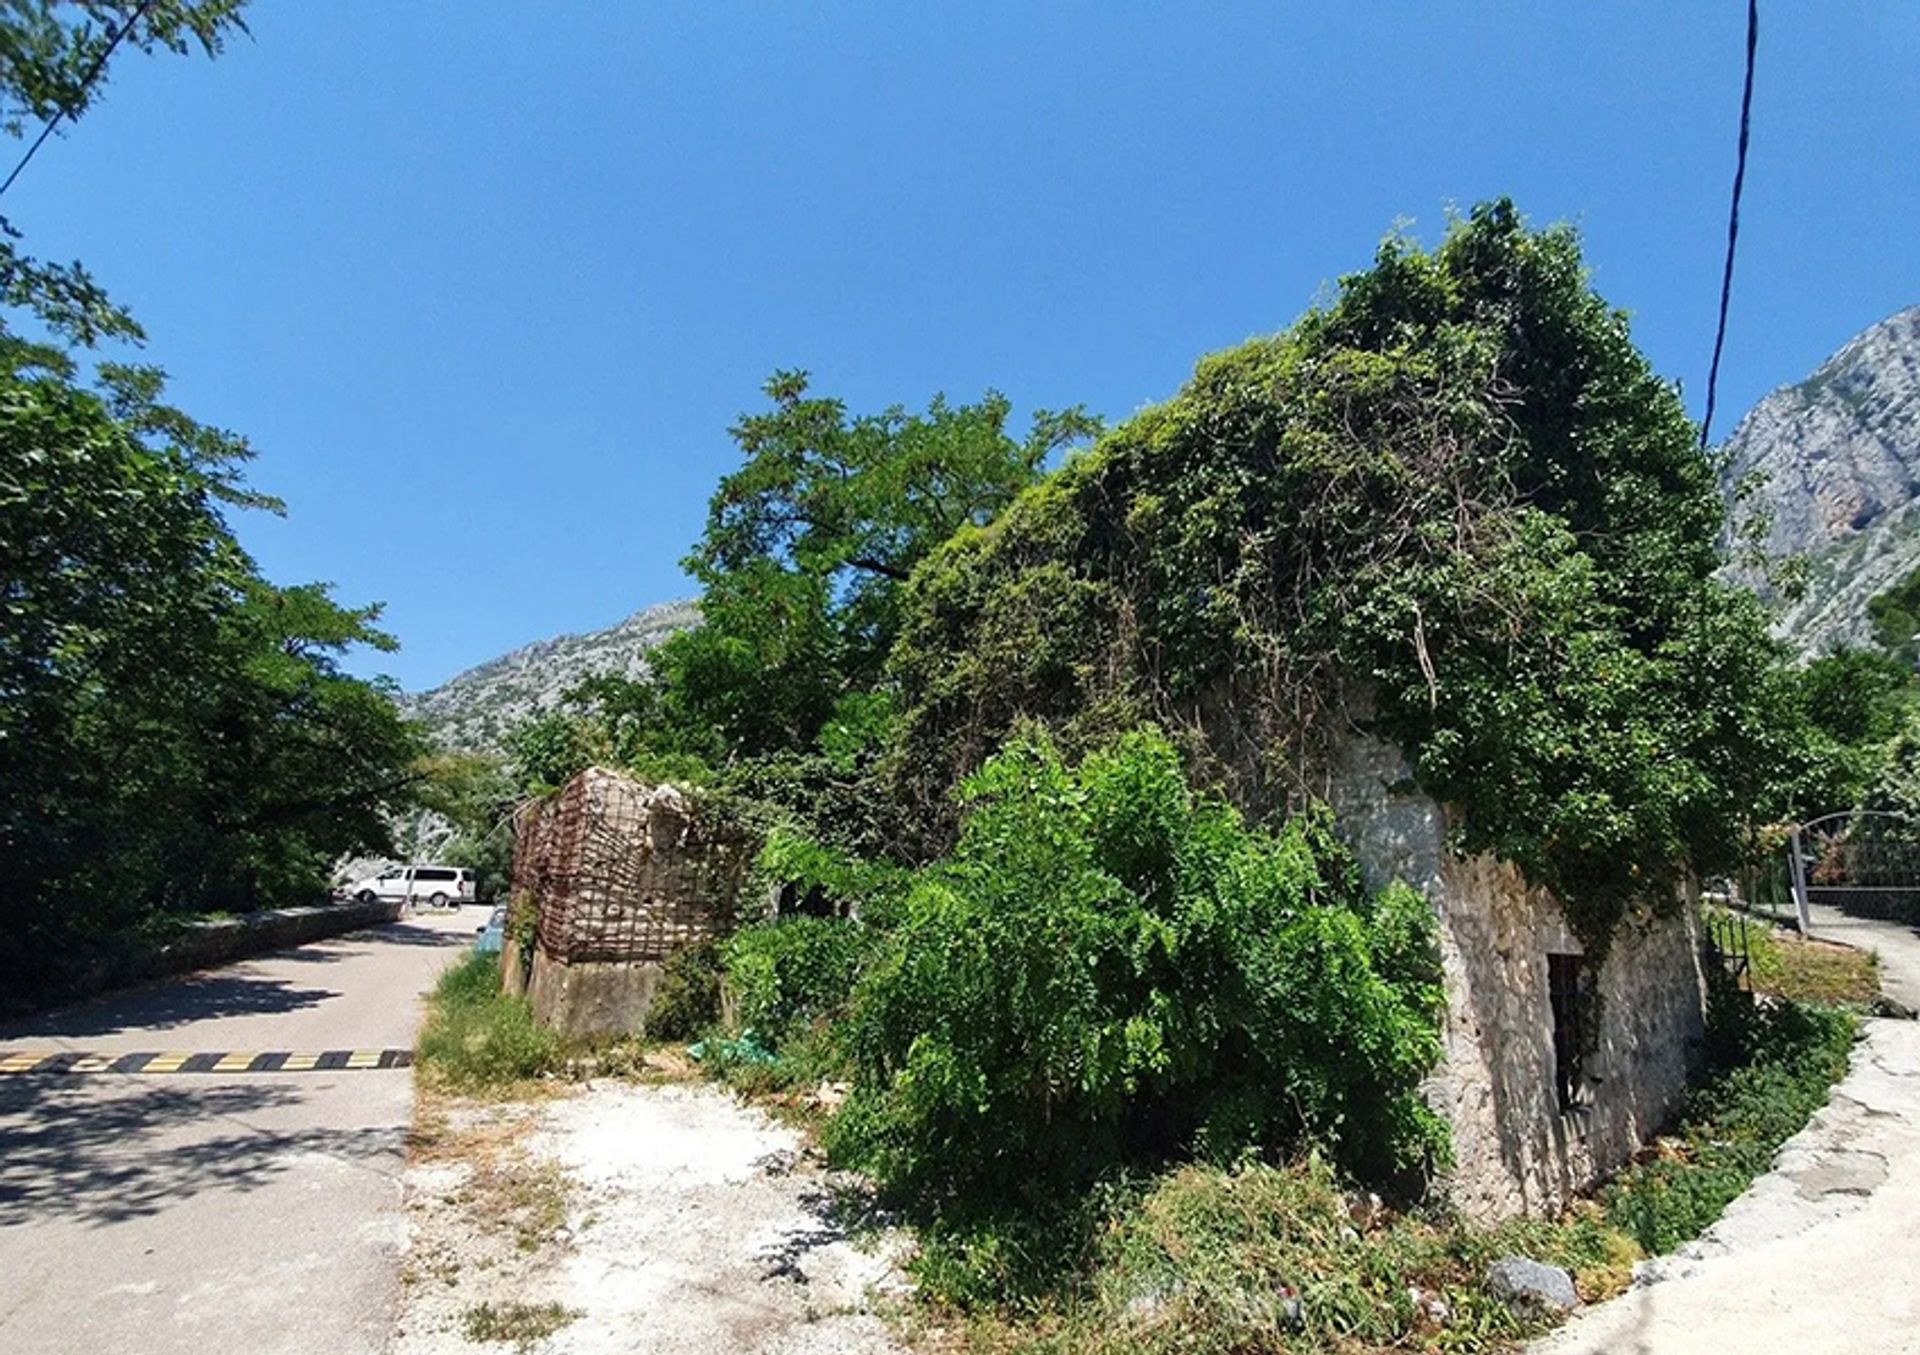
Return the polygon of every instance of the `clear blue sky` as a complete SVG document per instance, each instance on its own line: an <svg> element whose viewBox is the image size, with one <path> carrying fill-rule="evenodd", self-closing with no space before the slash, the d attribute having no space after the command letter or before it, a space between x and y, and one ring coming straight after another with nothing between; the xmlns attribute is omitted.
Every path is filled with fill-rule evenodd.
<svg viewBox="0 0 1920 1355"><path fill-rule="evenodd" d="M123 59L101 106L36 160L4 205L35 253L83 260L144 322L182 405L257 442L256 483L289 501L288 519L246 518L241 536L276 580L331 579L345 601L384 600L403 653L357 663L419 688L528 639L608 624L644 604L689 593L677 562L700 529L706 495L736 456L725 430L775 366L803 366L859 410L999 387L1022 409L1082 402L1113 418L1174 392L1200 353L1284 326L1400 218L1432 240L1451 205L1509 193L1534 221L1576 221L1602 292L1633 313L1637 340L1700 408L1711 343L1735 130L1744 8L1737 0L1579 5L1465 0L1393 3L818 5L264 0L222 60ZM1763 38L1743 242L1723 385L1723 431L1758 395L1801 376L1848 336L1920 295L1920 7L1909 0L1762 0Z"/></svg>

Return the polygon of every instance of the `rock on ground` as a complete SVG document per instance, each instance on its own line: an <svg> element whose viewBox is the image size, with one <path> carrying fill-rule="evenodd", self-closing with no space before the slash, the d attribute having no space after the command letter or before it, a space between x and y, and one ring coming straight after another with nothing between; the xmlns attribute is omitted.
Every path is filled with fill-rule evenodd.
<svg viewBox="0 0 1920 1355"><path fill-rule="evenodd" d="M1488 1290L1496 1297L1514 1306L1529 1307L1556 1314L1568 1312L1579 1306L1580 1300L1572 1278L1566 1270L1523 1257L1514 1256L1499 1259L1489 1269L1486 1281Z"/></svg>

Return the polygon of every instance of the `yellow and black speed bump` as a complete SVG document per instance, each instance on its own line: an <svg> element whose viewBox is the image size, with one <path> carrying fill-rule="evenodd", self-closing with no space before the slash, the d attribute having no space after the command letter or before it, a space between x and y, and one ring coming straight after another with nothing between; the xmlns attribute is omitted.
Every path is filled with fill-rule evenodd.
<svg viewBox="0 0 1920 1355"><path fill-rule="evenodd" d="M411 1051L403 1049L335 1050L316 1052L148 1052L119 1054L76 1051L28 1051L0 1054L0 1074L86 1074L93 1073L160 1074L302 1073L403 1068L411 1065Z"/></svg>

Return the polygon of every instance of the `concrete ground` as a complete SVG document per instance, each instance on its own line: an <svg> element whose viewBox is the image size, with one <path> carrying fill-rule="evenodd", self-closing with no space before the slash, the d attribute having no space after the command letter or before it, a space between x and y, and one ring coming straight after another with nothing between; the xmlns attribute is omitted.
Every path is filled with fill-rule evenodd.
<svg viewBox="0 0 1920 1355"><path fill-rule="evenodd" d="M412 1103L412 1073L400 1068L268 1072L0 1072L0 1349L14 1355L185 1355L340 1355L385 1349L397 1300L398 1268L406 1244L399 1178ZM422 1011L421 998L483 918L480 909L414 919L189 976L0 1027L0 1070L10 1055L61 1050L116 1056L134 1053L371 1051L410 1048Z"/></svg>
<svg viewBox="0 0 1920 1355"><path fill-rule="evenodd" d="M1890 997L1912 1010L1920 1011L1920 928L1895 922L1856 917L1831 906L1812 903L1809 908L1814 938L1847 944L1877 953L1881 960L1882 989Z"/></svg>
<svg viewBox="0 0 1920 1355"><path fill-rule="evenodd" d="M1614 1302L1599 1306L1530 1349L1537 1355L1877 1355L1920 1355L1920 1022L1874 1019L1829 1104L1781 1152L1771 1173L1757 1181L1699 1241L1648 1267L1642 1283ZM1869 947L1881 955L1884 990L1909 1006L1920 1005L1920 943L1912 928L1820 909L1814 917L1814 936Z"/></svg>

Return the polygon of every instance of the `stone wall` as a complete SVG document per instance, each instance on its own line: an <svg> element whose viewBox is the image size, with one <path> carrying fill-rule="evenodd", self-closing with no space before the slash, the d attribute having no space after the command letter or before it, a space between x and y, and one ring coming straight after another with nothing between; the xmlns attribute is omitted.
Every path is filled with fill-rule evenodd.
<svg viewBox="0 0 1920 1355"><path fill-rule="evenodd" d="M211 967L265 952L288 948L397 920L402 906L400 900L376 900L365 903L354 901L265 910L218 921L203 921L190 924L183 934L158 949L146 964L144 977Z"/></svg>
<svg viewBox="0 0 1920 1355"><path fill-rule="evenodd" d="M1576 1192L1622 1165L1675 1111L1703 1036L1704 986L1699 964L1697 910L1689 898L1666 917L1644 916L1623 925L1596 976L1598 1026L1584 1060L1582 1092L1572 1109L1562 1110L1557 1088L1547 956L1583 953L1554 897L1527 885L1516 868L1487 856L1463 858L1449 851L1447 810L1416 787L1402 753L1379 740L1357 734L1342 742L1332 761L1329 795L1344 833L1376 887L1396 877L1421 890L1436 908L1448 999L1442 1063L1428 1081L1426 1096L1452 1125L1455 1165L1444 1185L1458 1207L1475 1218L1556 1211Z"/></svg>

